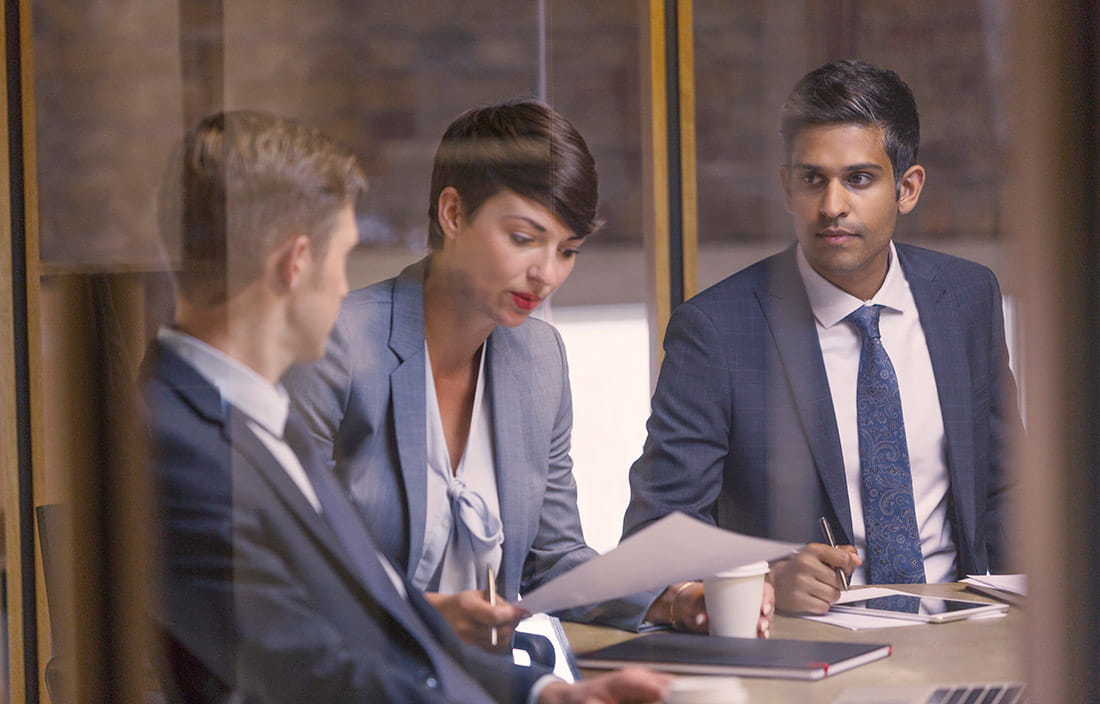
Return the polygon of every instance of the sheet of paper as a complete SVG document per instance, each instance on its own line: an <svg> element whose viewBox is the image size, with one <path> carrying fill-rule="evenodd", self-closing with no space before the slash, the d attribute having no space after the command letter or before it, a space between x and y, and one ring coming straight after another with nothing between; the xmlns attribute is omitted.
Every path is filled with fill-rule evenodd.
<svg viewBox="0 0 1100 704"><path fill-rule="evenodd" d="M912 621L861 614L855 614L831 611L819 616L811 615L801 616L806 619L853 630L865 630L920 625L920 622ZM864 587L843 592L841 596L835 603L841 604L856 601L906 593L894 589L882 587Z"/></svg>
<svg viewBox="0 0 1100 704"><path fill-rule="evenodd" d="M919 621L911 621L900 619L830 611L823 615L804 615L805 619L853 630L869 630L885 628L906 627L925 624Z"/></svg>
<svg viewBox="0 0 1100 704"><path fill-rule="evenodd" d="M521 606L533 613L550 612L597 603L643 591L661 588L676 582L703 578L718 572L758 561L781 558L799 549L801 545L751 537L720 529L677 512L663 518L624 540L614 549L581 565L523 596Z"/></svg>
<svg viewBox="0 0 1100 704"><path fill-rule="evenodd" d="M855 588L842 592L841 596L834 603L840 604L888 596L901 595L913 596L912 594L891 588L871 586L872 587Z"/></svg>
<svg viewBox="0 0 1100 704"><path fill-rule="evenodd" d="M962 582L985 586L1021 595L1027 595L1027 576L1024 574L1007 574L1003 575L969 575Z"/></svg>
<svg viewBox="0 0 1100 704"><path fill-rule="evenodd" d="M806 615L800 616L806 619L853 630L865 630L922 625L922 621L909 621L897 618L829 611L823 615ZM840 604L895 595L913 596L912 593L885 587L864 587L845 591L835 603ZM983 618L1000 617L1005 615L1004 611L991 614L983 614L971 617L975 619Z"/></svg>

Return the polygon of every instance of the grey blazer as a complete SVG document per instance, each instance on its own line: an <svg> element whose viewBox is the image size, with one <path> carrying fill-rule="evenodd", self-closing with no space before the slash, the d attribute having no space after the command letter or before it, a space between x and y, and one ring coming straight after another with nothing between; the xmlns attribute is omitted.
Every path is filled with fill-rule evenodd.
<svg viewBox="0 0 1100 704"><path fill-rule="evenodd" d="M426 518L427 474L423 285L427 258L405 269L399 276L353 292L345 300L324 357L316 363L292 369L283 381L320 449L350 493L382 550L412 578L423 548ZM485 346L486 391L491 407L492 435L504 540L499 585L501 595L510 601L598 554L584 542L578 512L570 449L572 414L566 354L560 337L554 327L533 318L515 328L495 327ZM559 615L580 620L592 620L627 628L637 628L654 594L641 595Z"/></svg>

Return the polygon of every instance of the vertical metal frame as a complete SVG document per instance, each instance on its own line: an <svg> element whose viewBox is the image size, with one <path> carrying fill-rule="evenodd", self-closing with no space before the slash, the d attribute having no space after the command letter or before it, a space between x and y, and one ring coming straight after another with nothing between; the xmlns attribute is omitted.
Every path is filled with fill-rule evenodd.
<svg viewBox="0 0 1100 704"><path fill-rule="evenodd" d="M695 155L694 50L691 0L647 0L643 22L643 151L646 212L645 225L647 273L650 283L648 300L651 347L651 378L654 383L660 362L663 337L672 309L695 293L697 286L697 201Z"/></svg>
<svg viewBox="0 0 1100 704"><path fill-rule="evenodd" d="M109 338L108 327L118 325L117 311L135 299L128 278L113 274L87 275L74 273L63 276L72 301L87 315L54 317L53 324L71 327L72 357L63 361L79 369L72 393L88 421L79 463L51 469L71 483L72 493L65 501L75 527L70 551L59 556L72 580L59 586L74 593L72 613L64 614L62 630L74 638L64 655L61 684L72 702L142 702L148 645L144 628L148 545L145 488L144 452L136 425L128 375L118 374L118 332ZM41 340L43 309L39 239L34 86L30 0L5 0L1 29L5 52L0 91L6 110L0 122L0 163L6 176L0 199L0 448L7 579L9 699L30 704L49 701L41 676L51 652L49 621L34 509L43 502L46 483L44 420L44 352Z"/></svg>
<svg viewBox="0 0 1100 704"><path fill-rule="evenodd" d="M5 60L0 88L6 110L0 126L0 161L9 187L0 195L0 237L3 247L0 261L5 287L0 296L0 318L3 322L0 367L3 371L0 417L3 512L7 583L9 695L13 701L38 702L39 696L37 577L36 570L34 528L34 468L40 428L34 403L39 354L38 303L38 242L34 152L34 118L30 55L29 0L5 0L2 27Z"/></svg>

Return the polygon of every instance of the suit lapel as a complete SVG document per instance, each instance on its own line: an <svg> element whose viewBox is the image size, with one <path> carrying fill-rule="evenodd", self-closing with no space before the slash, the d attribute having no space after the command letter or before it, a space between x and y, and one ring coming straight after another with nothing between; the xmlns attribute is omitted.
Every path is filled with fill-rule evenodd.
<svg viewBox="0 0 1100 704"><path fill-rule="evenodd" d="M155 377L169 389L178 396L204 420L220 425L225 433L226 410L219 391L193 368L169 348L154 339L142 363L141 377L146 378Z"/></svg>
<svg viewBox="0 0 1100 704"><path fill-rule="evenodd" d="M812 311L797 268L793 246L772 267L768 284L755 293L774 340L780 362L789 388L780 391L788 392L796 405L797 413L820 479L837 518L848 537L853 534L844 467L834 409ZM775 399L765 399L774 408Z"/></svg>
<svg viewBox="0 0 1100 704"><path fill-rule="evenodd" d="M329 553L335 564L350 565L349 557L339 544L333 531L317 513L296 485L245 422L246 416L224 402L219 391L195 370L173 352L158 343L154 343L149 357L155 366L155 375L201 417L219 426L224 441L247 458L260 476L269 483L296 521Z"/></svg>
<svg viewBox="0 0 1100 704"><path fill-rule="evenodd" d="M530 539L526 517L534 515L528 506L531 496L541 496L541 491L532 492L524 485L524 478L535 476L529 468L539 466L534 459L530 433L525 431L524 419L533 412L533 401L530 397L531 365L529 352L518 345L508 331L497 328L486 342L486 383L490 401L495 472L504 536L501 570L505 594L516 594L519 590L522 569Z"/></svg>
<svg viewBox="0 0 1100 704"><path fill-rule="evenodd" d="M427 505L427 469L426 405L423 302L423 283L427 260L423 260L404 270L394 283L389 346L400 362L390 375L390 392L394 413L394 427L409 516L409 547L406 577L411 579L423 550Z"/></svg>
<svg viewBox="0 0 1100 704"><path fill-rule="evenodd" d="M247 416L230 405L225 430L235 449L249 460L255 470L271 487L297 522L327 551L336 563L346 567L354 564L351 557L338 540L330 525L316 511L277 460L247 424ZM298 456L303 465L315 458ZM295 451L300 452L300 444L294 444ZM362 574L357 574L358 579L363 580Z"/></svg>
<svg viewBox="0 0 1100 704"><path fill-rule="evenodd" d="M959 343L966 338L958 302L950 289L939 277L939 269L919 257L919 252L897 244L899 260L905 272L918 310L932 365L944 424L948 472L956 517L960 524L956 529L960 539L959 552L974 544L976 525L973 471L974 453L971 419L972 415L970 367L967 360L965 347Z"/></svg>
<svg viewBox="0 0 1100 704"><path fill-rule="evenodd" d="M370 599L383 609L424 647L431 650L430 635L426 635L424 625L398 592L378 560L379 552L361 518L333 477L323 465L315 464L305 470L322 504L322 511L329 513L342 509L346 520L339 522L341 534L331 520L316 511L278 461L247 425L246 415L229 406L227 428L235 449L250 461L254 469L270 486L293 517L312 538L321 550L327 553L334 570L342 572L361 586ZM313 452L299 458L303 465L318 459ZM344 501L344 506L335 506L336 501Z"/></svg>

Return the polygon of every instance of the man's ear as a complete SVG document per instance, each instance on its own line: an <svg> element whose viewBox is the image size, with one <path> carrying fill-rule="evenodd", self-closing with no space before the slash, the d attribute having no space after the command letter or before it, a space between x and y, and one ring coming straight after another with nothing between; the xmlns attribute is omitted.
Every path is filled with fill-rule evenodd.
<svg viewBox="0 0 1100 704"><path fill-rule="evenodd" d="M297 235L286 240L271 253L271 267L276 287L281 292L288 292L299 286L309 273L313 264L312 252L310 239L304 235Z"/></svg>
<svg viewBox="0 0 1100 704"><path fill-rule="evenodd" d="M791 195L789 181L790 171L787 165L781 165L779 168L779 177L781 188L784 194L785 202L785 209L789 214L791 211Z"/></svg>
<svg viewBox="0 0 1100 704"><path fill-rule="evenodd" d="M913 210L917 204L925 182L926 173L924 168L919 165L912 165L903 175L898 187L898 209L900 214L905 214Z"/></svg>
<svg viewBox="0 0 1100 704"><path fill-rule="evenodd" d="M437 218L445 239L453 239L456 235L464 215L463 206L460 193L452 185L441 190L437 202Z"/></svg>

